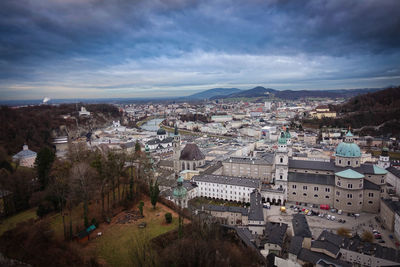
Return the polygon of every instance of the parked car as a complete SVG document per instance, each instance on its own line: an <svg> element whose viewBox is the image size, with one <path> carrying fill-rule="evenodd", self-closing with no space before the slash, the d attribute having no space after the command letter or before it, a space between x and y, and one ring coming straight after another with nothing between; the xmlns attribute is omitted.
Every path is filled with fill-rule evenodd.
<svg viewBox="0 0 400 267"><path fill-rule="evenodd" d="M336 213L336 209L332 208L330 211L333 213Z"/></svg>
<svg viewBox="0 0 400 267"><path fill-rule="evenodd" d="M329 221L331 219L331 215L328 214L326 217Z"/></svg>
<svg viewBox="0 0 400 267"><path fill-rule="evenodd" d="M331 218L332 221L335 221L336 217L335 219L335 216L332 215Z"/></svg>
<svg viewBox="0 0 400 267"><path fill-rule="evenodd" d="M342 214L342 210L338 210L338 214L341 215Z"/></svg>

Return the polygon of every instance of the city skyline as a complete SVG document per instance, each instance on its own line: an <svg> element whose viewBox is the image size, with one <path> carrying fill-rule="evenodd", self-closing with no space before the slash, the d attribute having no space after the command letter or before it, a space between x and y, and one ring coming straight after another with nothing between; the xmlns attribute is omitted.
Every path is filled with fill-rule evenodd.
<svg viewBox="0 0 400 267"><path fill-rule="evenodd" d="M359 2L337 1L200 1L48 1L44 0L33 4L27 1L5 1L0 4L0 95L1 100L14 99L69 98L148 97L170 97L190 94L217 87L235 87L241 89L249 89L259 85L280 90L374 88L400 84L400 22L397 15L400 8L400 1L367 1Z"/></svg>

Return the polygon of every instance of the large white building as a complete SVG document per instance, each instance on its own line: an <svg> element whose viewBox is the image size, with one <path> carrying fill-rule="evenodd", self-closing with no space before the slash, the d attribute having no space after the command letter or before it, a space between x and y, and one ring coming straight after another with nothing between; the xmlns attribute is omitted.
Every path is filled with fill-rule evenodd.
<svg viewBox="0 0 400 267"><path fill-rule="evenodd" d="M196 183L197 187L197 196L201 197L205 197L246 203L250 203L250 194L256 189L260 188L260 179L243 178L231 176L213 175L206 175L193 176L192 181Z"/></svg>

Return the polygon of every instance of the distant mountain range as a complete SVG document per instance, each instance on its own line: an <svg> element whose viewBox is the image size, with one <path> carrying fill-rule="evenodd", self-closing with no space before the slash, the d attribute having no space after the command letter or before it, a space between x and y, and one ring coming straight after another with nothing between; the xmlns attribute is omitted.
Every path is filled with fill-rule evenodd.
<svg viewBox="0 0 400 267"><path fill-rule="evenodd" d="M197 93L185 97L181 97L183 98L191 100L200 100L214 98L222 97L236 93L243 91L237 88L213 88L215 89L211 89Z"/></svg>
<svg viewBox="0 0 400 267"><path fill-rule="evenodd" d="M235 92L229 94L229 90L223 91L218 91L223 88L212 89L192 95L188 97L189 99L200 94L202 99L210 99L214 100L219 99L246 98L264 98L269 99L276 98L288 100L295 100L303 98L342 98L340 97L348 98L362 94L371 92L375 92L381 90L381 88L350 89L322 90L285 90L281 91L270 88L266 88L259 86L254 88L246 90L241 90L234 88ZM217 89L216 93L213 92Z"/></svg>

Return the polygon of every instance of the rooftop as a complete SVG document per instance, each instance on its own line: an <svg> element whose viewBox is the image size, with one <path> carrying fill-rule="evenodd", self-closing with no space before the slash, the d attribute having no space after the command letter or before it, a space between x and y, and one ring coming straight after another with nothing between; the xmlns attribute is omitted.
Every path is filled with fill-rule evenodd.
<svg viewBox="0 0 400 267"><path fill-rule="evenodd" d="M335 173L335 175L343 178L352 179L360 179L364 178L364 175L358 172L351 169L349 169Z"/></svg>
<svg viewBox="0 0 400 267"><path fill-rule="evenodd" d="M192 177L193 181L198 182L204 182L222 184L240 186L254 188L258 188L260 183L260 179L242 178L234 176L213 175L211 174L202 174L204 175L199 175Z"/></svg>
<svg viewBox="0 0 400 267"><path fill-rule="evenodd" d="M292 220L292 225L294 233L294 236L300 236L306 238L311 238L312 236L308 223L304 214L294 214Z"/></svg>
<svg viewBox="0 0 400 267"><path fill-rule="evenodd" d="M205 157L196 144L192 143L188 143L190 144L186 144L186 145L182 151L181 150L180 160L201 160L205 159Z"/></svg>

